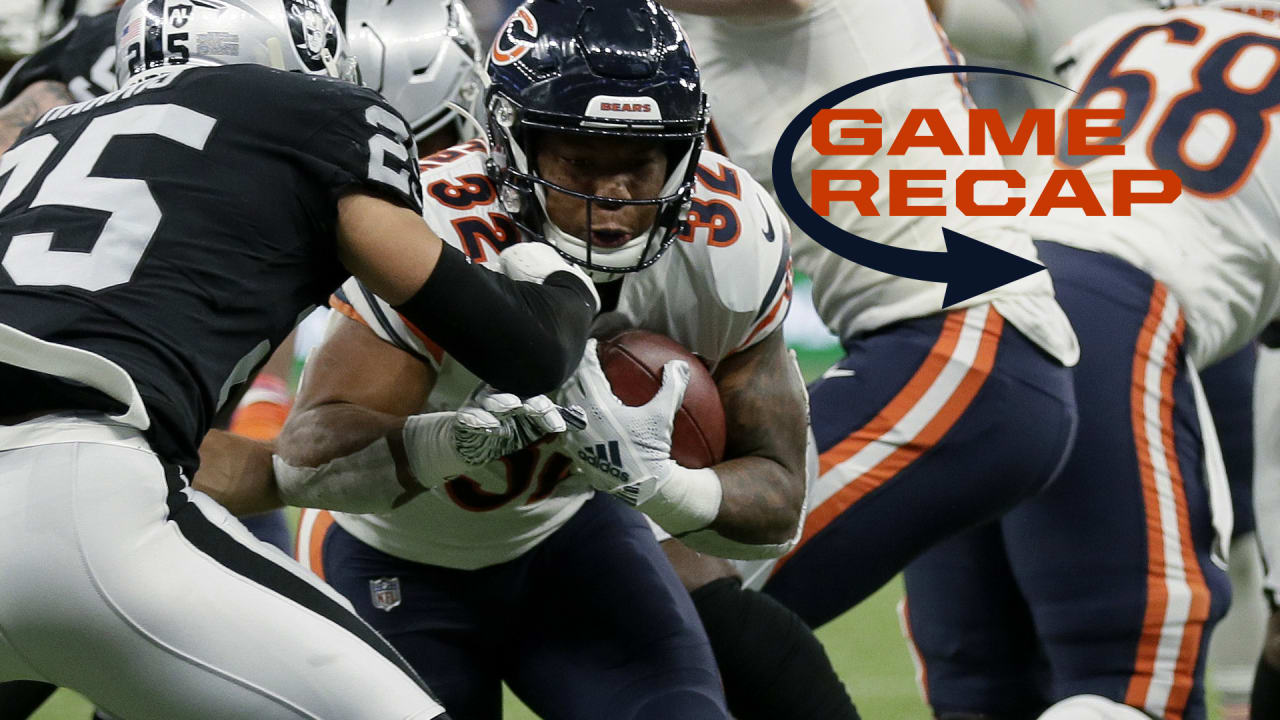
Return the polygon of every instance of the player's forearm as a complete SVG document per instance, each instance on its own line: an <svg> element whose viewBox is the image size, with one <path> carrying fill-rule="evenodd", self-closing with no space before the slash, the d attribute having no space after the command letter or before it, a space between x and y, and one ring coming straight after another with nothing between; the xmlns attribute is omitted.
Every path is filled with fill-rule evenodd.
<svg viewBox="0 0 1280 720"><path fill-rule="evenodd" d="M709 527L725 538L746 544L763 545L783 544L791 540L801 519L804 493L794 492L794 488L803 487L804 476L796 477L776 461L761 457L743 457L724 462L714 467L722 487L721 506L716 518Z"/></svg>
<svg viewBox="0 0 1280 720"><path fill-rule="evenodd" d="M810 6L811 0L668 0L664 6L674 11L702 15L728 17L788 16L801 13Z"/></svg>
<svg viewBox="0 0 1280 720"><path fill-rule="evenodd" d="M194 489L206 493L237 516L251 515L276 509L284 504L276 489L272 469L272 444L218 430L211 430L204 439L199 450L201 463L193 482Z"/></svg>
<svg viewBox="0 0 1280 720"><path fill-rule="evenodd" d="M0 110L0 153L4 152L14 144L22 131L51 108L74 102L65 84L54 81L40 81L30 85Z"/></svg>
<svg viewBox="0 0 1280 720"><path fill-rule="evenodd" d="M461 253L446 246L442 252L434 272L416 295L395 308L476 376L499 390L526 397L549 392L560 386L574 370L581 357L596 308L594 296L584 280L567 272L555 272L542 283L519 281L466 262Z"/></svg>
<svg viewBox="0 0 1280 720"><path fill-rule="evenodd" d="M290 416L276 442L276 454L289 463L296 466L317 467L336 459L350 455L389 435L401 433L406 418L376 411L350 403L328 403L307 408Z"/></svg>
<svg viewBox="0 0 1280 720"><path fill-rule="evenodd" d="M405 426L413 420L375 411L350 403L332 403L310 408L289 423L281 437L284 441L273 462L276 483L282 500L293 505L353 513L380 513L394 510L429 489L418 478L407 455ZM428 429L440 427L430 416L415 416L426 421ZM443 452L433 452L432 456L441 457Z"/></svg>
<svg viewBox="0 0 1280 720"><path fill-rule="evenodd" d="M538 267L536 252L522 252L518 245L503 254L504 275L471 263L461 252L444 244L414 212L369 195L354 192L339 200L339 256L345 267L477 377L501 391L525 397L546 393L560 386L578 365L599 300L585 275L577 274L546 245L540 275L522 280L507 276L508 255L531 259L531 267Z"/></svg>
<svg viewBox="0 0 1280 720"><path fill-rule="evenodd" d="M720 511L710 528L730 539L757 544L777 544L791 541L802 511L805 489L805 456L808 424L805 388L779 330L752 347L726 359L717 370L717 385L726 414L726 460L713 468L721 480L722 495Z"/></svg>

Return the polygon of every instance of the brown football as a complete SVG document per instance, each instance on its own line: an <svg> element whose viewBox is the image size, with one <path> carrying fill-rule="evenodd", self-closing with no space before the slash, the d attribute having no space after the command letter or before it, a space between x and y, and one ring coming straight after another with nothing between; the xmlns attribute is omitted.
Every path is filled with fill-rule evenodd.
<svg viewBox="0 0 1280 720"><path fill-rule="evenodd" d="M694 469L711 466L721 461L724 455L726 429L724 411L716 384L703 362L677 342L663 335L645 330L629 329L598 341L597 351L601 366L616 396L626 404L632 406L643 405L654 397L661 385L662 367L671 359L683 359L689 364L691 372L689 385L674 422L672 457L682 466Z"/></svg>

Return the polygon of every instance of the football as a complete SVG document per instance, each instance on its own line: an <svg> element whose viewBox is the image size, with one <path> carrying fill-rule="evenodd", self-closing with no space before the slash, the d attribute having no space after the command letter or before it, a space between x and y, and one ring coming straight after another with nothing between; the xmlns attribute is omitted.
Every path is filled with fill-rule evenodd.
<svg viewBox="0 0 1280 720"><path fill-rule="evenodd" d="M665 363L673 359L683 359L689 364L691 372L688 388L674 422L672 456L681 466L695 469L711 466L723 460L725 445L725 417L717 386L703 362L680 344L663 335L645 330L628 329L598 341L597 351L601 366L616 396L629 406L643 405L654 397L661 385L662 369Z"/></svg>

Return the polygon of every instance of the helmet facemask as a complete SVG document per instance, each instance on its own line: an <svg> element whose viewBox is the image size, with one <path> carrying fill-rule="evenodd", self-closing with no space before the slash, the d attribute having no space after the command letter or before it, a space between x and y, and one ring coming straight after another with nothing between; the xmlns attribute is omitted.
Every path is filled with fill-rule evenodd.
<svg viewBox="0 0 1280 720"><path fill-rule="evenodd" d="M491 100L489 111L491 148L490 172L498 181L503 207L528 237L548 243L568 261L583 267L597 283L616 279L620 274L638 271L653 265L672 244L683 228L688 214L697 160L701 151L703 134L693 129L686 132L648 132L632 127L607 127L607 123L594 123L601 127L571 128L521 117L524 113L509 99L498 95ZM659 142L666 161L662 186L649 197L616 198L572 188L545 177L536 160L540 142L545 142L553 135L563 138L638 140ZM602 216L616 213L621 206L653 208L653 220L645 228L629 228L630 238L616 245L595 241L597 230L604 233ZM578 234L556 223L549 208L557 198L583 203L586 218Z"/></svg>
<svg viewBox="0 0 1280 720"><path fill-rule="evenodd" d="M674 16L650 0L612 0L607 4L579 0L524 0L496 35L487 62L487 102L490 150L489 171L504 209L529 238L547 242L568 260L586 269L599 282L651 266L670 247L687 219L695 172L707 123L706 99L695 59ZM657 147L665 158L665 174L657 178L653 174ZM550 151L539 144L546 138L558 138ZM573 138L582 138L582 147L572 146ZM539 159L551 164L539 168Z"/></svg>

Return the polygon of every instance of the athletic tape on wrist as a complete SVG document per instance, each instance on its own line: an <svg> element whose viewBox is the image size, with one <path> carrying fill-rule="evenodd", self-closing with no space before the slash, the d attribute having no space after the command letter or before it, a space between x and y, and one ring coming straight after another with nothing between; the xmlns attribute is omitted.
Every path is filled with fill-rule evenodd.
<svg viewBox="0 0 1280 720"><path fill-rule="evenodd" d="M649 515L665 530L673 535L679 535L706 527L714 521L718 515L722 497L722 487L719 477L712 468L690 469L677 465L670 478L658 488L654 496L639 505L638 509Z"/></svg>

